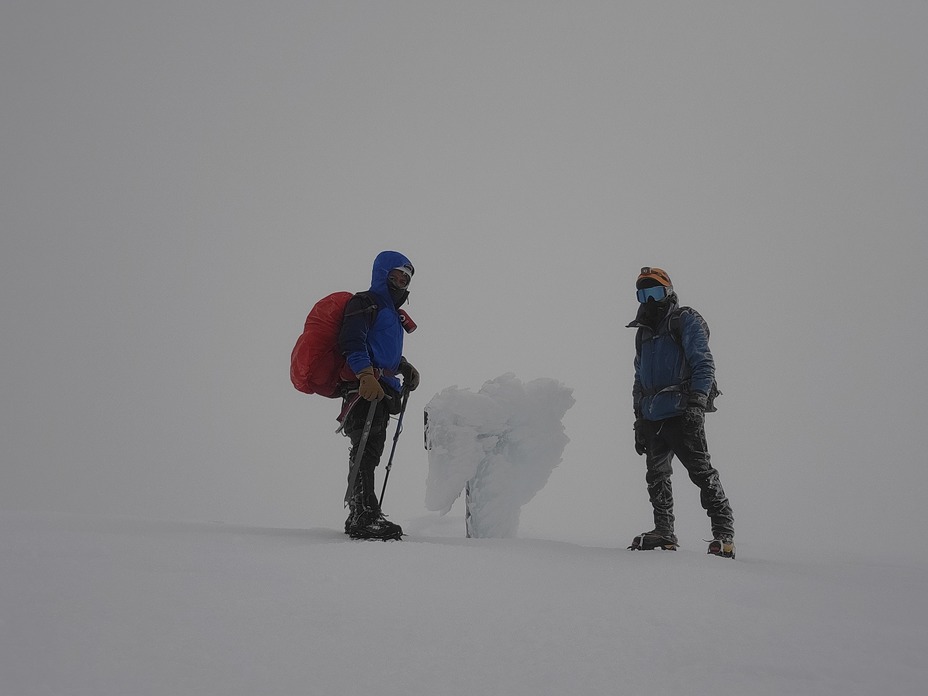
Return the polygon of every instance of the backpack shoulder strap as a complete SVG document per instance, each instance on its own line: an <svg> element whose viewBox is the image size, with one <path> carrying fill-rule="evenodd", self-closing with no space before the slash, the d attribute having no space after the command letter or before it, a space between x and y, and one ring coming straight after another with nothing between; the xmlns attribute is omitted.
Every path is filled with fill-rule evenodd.
<svg viewBox="0 0 928 696"><path fill-rule="evenodd" d="M668 319L668 329L671 336L678 345L682 346L682 340L683 322L682 315L684 310L689 309L685 307L679 307L673 310L673 311Z"/></svg>
<svg viewBox="0 0 928 696"><path fill-rule="evenodd" d="M362 291L354 295L349 301L343 318L346 318L365 313L369 314L369 323L372 324L376 317L379 308L374 298L369 291Z"/></svg>
<svg viewBox="0 0 928 696"><path fill-rule="evenodd" d="M691 315L701 322L705 330L707 339L709 336L709 328L703 317L694 309L690 307L679 307L674 311L669 320L669 331L672 337L682 349L682 344L683 314L686 313ZM717 381L713 378L709 393L705 411L708 413L714 412L718 410L714 403L716 398L723 393L718 388Z"/></svg>
<svg viewBox="0 0 928 696"><path fill-rule="evenodd" d="M683 314L689 314L696 317L702 324L705 329L707 339L709 336L709 328L702 316L694 309L690 307L684 306L675 309L670 316L668 322L668 328L672 337L678 344L682 346L683 321Z"/></svg>
<svg viewBox="0 0 928 696"><path fill-rule="evenodd" d="M672 338L678 345L682 347L683 318L683 313L690 313L699 316L697 312L690 307L683 306L677 307L670 313L668 320L668 330ZM642 341L641 334L642 327L639 326L636 335L636 351L640 351ZM708 337L708 327L706 327L707 335Z"/></svg>

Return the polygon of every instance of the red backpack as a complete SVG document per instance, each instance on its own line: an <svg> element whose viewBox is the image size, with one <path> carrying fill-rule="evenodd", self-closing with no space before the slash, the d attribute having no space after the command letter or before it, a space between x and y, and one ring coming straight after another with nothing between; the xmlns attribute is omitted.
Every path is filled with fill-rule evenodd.
<svg viewBox="0 0 928 696"><path fill-rule="evenodd" d="M298 338L291 354L291 364L290 375L293 386L302 393L317 394L330 398L339 397L339 382L357 379L338 350L338 337L347 304L354 293L344 291L329 294L314 305L306 319L303 332ZM376 311L376 305L371 310Z"/></svg>

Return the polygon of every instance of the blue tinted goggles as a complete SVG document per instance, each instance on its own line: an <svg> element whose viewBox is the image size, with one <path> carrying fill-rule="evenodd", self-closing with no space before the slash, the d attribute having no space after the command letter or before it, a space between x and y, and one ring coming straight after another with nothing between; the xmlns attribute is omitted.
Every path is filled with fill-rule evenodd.
<svg viewBox="0 0 928 696"><path fill-rule="evenodd" d="M637 298L639 302L643 304L652 299L656 301L660 301L667 297L668 293L668 289L663 286L656 286L637 290Z"/></svg>

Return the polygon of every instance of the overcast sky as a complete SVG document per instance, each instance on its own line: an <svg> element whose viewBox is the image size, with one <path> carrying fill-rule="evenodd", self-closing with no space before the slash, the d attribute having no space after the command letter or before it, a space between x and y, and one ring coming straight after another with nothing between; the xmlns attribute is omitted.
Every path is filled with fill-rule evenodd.
<svg viewBox="0 0 928 696"><path fill-rule="evenodd" d="M384 248L402 251L417 265L409 310L421 328L407 339L406 355L422 372L387 491L386 510L397 522L423 515L427 458L422 446L421 408L447 385L473 389L510 370L523 380L550 376L574 389L575 405L564 418L570 444L547 486L523 511L522 533L592 543L624 542L650 523L642 460L633 453L631 400L635 274L643 264L668 269L682 302L696 307L709 322L722 396L707 425L711 451L735 510L738 537L812 533L852 543L877 543L925 526L926 458L922 437L928 379L923 281L928 251L928 9L924 2L641 3L637 2L30 2L3 2L0 14L0 506L305 527L340 527L348 441L334 434L337 402L298 394L288 382L289 354L312 302L333 291L367 289L373 257ZM680 537L709 534L696 491L679 468L675 483Z"/></svg>

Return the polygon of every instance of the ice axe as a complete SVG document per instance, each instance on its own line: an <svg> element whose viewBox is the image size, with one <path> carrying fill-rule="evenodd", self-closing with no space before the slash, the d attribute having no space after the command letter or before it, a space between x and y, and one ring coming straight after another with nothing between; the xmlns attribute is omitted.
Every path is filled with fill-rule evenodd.
<svg viewBox="0 0 928 696"><path fill-rule="evenodd" d="M398 416L396 431L394 436L390 455L386 465L383 485L379 503L382 509L382 504L388 479L392 466L393 459L397 445L399 437L402 431L403 419L406 410L407 404L409 398L410 390L404 385L401 405L401 409Z"/></svg>

